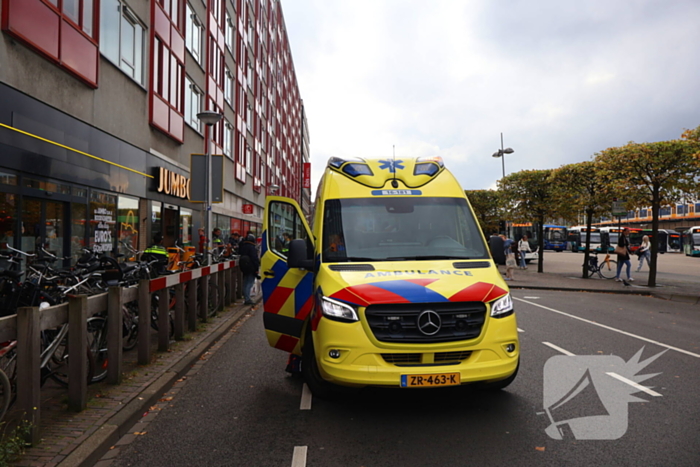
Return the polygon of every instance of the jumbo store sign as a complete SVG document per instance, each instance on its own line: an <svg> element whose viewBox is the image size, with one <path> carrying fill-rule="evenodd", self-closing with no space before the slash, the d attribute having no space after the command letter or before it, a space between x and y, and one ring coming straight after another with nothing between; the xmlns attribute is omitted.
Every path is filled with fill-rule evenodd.
<svg viewBox="0 0 700 467"><path fill-rule="evenodd" d="M171 171L162 167L159 167L156 172L156 192L184 199L190 199L190 179L184 176Z"/></svg>

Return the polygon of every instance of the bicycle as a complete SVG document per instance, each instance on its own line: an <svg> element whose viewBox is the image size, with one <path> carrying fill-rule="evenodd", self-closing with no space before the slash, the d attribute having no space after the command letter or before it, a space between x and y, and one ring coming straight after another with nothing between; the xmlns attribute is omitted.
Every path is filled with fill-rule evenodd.
<svg viewBox="0 0 700 467"><path fill-rule="evenodd" d="M589 257L588 271L592 274L597 273L601 279L611 279L615 277L617 273L617 261L610 259L610 254L606 253L605 257L602 262L599 263L597 254Z"/></svg>

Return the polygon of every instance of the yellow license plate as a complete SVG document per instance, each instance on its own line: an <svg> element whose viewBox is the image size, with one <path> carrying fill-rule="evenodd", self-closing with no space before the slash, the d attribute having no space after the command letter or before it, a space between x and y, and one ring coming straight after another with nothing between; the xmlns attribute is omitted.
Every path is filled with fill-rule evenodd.
<svg viewBox="0 0 700 467"><path fill-rule="evenodd" d="M458 385L461 384L460 377L460 373L445 373L443 374L430 374L408 375L401 375L401 387L425 387L448 386Z"/></svg>

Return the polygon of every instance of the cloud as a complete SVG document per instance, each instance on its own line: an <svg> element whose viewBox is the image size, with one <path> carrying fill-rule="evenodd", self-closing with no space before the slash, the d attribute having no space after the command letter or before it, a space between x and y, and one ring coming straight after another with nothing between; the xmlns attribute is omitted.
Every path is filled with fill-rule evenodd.
<svg viewBox="0 0 700 467"><path fill-rule="evenodd" d="M695 91L699 80L700 2L693 0L658 1L654 0L563 2L552 0L471 1L359 0L351 2L320 0L283 1L283 9L301 94L309 120L314 187L330 156L388 157L394 148L401 157L439 154L467 190L492 187L502 174L501 162L490 156L500 145L500 133L504 133L504 144L516 151L505 159L506 171L548 168L590 159L595 152L633 140L639 142L678 138L683 129L700 126L700 96Z"/></svg>

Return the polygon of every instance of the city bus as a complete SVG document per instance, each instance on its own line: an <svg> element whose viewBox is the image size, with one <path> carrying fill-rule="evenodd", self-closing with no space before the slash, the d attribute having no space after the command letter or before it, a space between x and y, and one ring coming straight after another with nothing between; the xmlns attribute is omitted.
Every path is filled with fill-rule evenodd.
<svg viewBox="0 0 700 467"><path fill-rule="evenodd" d="M601 247L595 251L600 252L605 252L605 245L607 245L607 252L610 253L614 252L619 240L620 233L624 228L628 228L630 231L628 239L630 245L629 248L632 253L641 245L643 236L647 233L642 233L642 229L627 227L600 227L601 235Z"/></svg>
<svg viewBox="0 0 700 467"><path fill-rule="evenodd" d="M671 252L676 253L682 251L681 234L672 230L658 229L658 252L661 253ZM641 243L644 235L647 235L653 242L653 229L640 229L642 230L633 229L630 235L630 247L632 251L636 250Z"/></svg>
<svg viewBox="0 0 700 467"><path fill-rule="evenodd" d="M568 229L568 236L567 238L569 246L572 252L585 252L586 248L583 244L586 239L587 226L573 226ZM590 236L590 243L588 246L588 251L602 251L601 246L601 233L599 228L595 227L591 227Z"/></svg>
<svg viewBox="0 0 700 467"><path fill-rule="evenodd" d="M538 251L538 245L539 245L537 233L538 231L536 223L530 222L525 222L523 223L508 223L506 235L508 238L513 239L516 243L520 241L523 236L527 236L531 252L525 254L525 262L529 263L532 261L537 261L539 256Z"/></svg>
<svg viewBox="0 0 700 467"><path fill-rule="evenodd" d="M700 257L700 226L691 227L682 234L683 244L683 250L686 256L696 257Z"/></svg>
<svg viewBox="0 0 700 467"><path fill-rule="evenodd" d="M553 250L557 252L560 252L567 249L567 227L558 225L544 224L544 250Z"/></svg>

